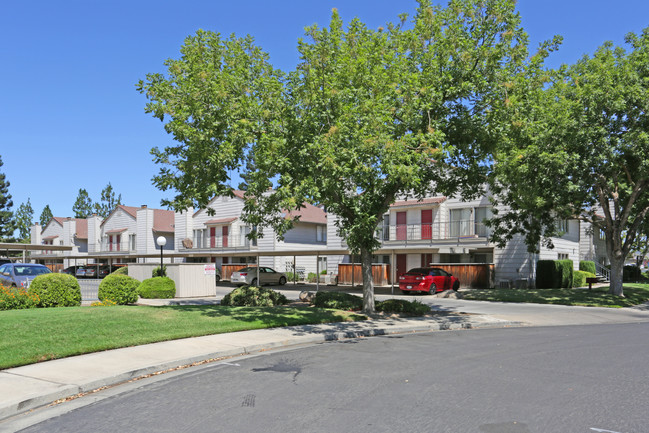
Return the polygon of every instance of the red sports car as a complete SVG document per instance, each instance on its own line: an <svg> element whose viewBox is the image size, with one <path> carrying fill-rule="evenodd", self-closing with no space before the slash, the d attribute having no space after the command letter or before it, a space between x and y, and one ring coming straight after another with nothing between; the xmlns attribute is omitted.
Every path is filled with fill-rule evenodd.
<svg viewBox="0 0 649 433"><path fill-rule="evenodd" d="M399 277L399 287L402 293L415 292L429 292L429 294L433 294L439 291L450 290L458 290L460 285L459 280L451 274L439 268L414 268Z"/></svg>

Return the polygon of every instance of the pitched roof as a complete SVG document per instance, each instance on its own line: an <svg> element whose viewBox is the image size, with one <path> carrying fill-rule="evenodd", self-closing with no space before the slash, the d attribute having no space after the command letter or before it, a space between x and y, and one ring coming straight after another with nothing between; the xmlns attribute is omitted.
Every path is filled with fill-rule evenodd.
<svg viewBox="0 0 649 433"><path fill-rule="evenodd" d="M326 212L321 208L308 203L303 203L304 207L298 210L291 211L286 214L286 218L292 218L298 216L300 216L299 222L304 222L322 224L326 224L327 222Z"/></svg>
<svg viewBox="0 0 649 433"><path fill-rule="evenodd" d="M162 232L171 233L175 232L174 217L175 219L174 212L170 210L158 209L154 209L154 215L153 230L157 232Z"/></svg>
<svg viewBox="0 0 649 433"><path fill-rule="evenodd" d="M135 219L137 214L137 210L140 208L134 207L121 205L117 205L101 223L100 226L103 226L112 216L118 209L122 209L124 211L129 215Z"/></svg>
<svg viewBox="0 0 649 433"><path fill-rule="evenodd" d="M400 207L407 207L427 205L434 204L439 204L445 201L447 197L435 197L433 198L427 198L420 200L415 199L409 200L396 201L390 206L391 208Z"/></svg>
<svg viewBox="0 0 649 433"><path fill-rule="evenodd" d="M226 224L234 221L238 219L237 217L228 217L230 218L225 218L210 220L205 223L207 225L213 225Z"/></svg>
<svg viewBox="0 0 649 433"><path fill-rule="evenodd" d="M88 227L87 220L85 219L79 218L75 218L76 224L76 235L75 233L76 238L81 239L88 239Z"/></svg>

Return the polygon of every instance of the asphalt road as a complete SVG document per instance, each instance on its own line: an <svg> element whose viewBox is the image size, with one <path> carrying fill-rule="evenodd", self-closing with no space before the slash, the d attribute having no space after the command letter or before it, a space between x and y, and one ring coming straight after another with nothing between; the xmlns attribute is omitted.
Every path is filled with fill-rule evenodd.
<svg viewBox="0 0 649 433"><path fill-rule="evenodd" d="M649 433L649 373L646 367L649 351L646 341L649 323L546 327L434 332L403 336L377 337L329 343L229 360L162 375L120 386L47 409L50 419L28 428L24 432L328 432L477 432L482 433L591 432Z"/></svg>

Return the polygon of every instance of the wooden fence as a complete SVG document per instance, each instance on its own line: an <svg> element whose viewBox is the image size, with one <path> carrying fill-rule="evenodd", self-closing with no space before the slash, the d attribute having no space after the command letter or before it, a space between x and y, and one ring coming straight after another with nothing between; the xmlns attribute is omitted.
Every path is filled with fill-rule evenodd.
<svg viewBox="0 0 649 433"><path fill-rule="evenodd" d="M462 288L485 288L494 287L494 264L433 264L430 266L440 268L452 274L459 279ZM352 285L352 271L353 273L353 284L357 285L362 283L361 264L338 264L338 284ZM391 272L389 264L372 264L372 270L373 282L375 286L386 286L391 284ZM398 286L398 277L394 284Z"/></svg>

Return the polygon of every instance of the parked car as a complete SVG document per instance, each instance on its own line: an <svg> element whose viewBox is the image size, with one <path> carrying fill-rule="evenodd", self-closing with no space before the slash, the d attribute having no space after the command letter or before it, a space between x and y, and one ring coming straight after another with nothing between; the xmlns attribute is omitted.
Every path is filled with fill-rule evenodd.
<svg viewBox="0 0 649 433"><path fill-rule="evenodd" d="M102 265L93 264L91 265L86 265L84 268L85 272L84 273L84 277L87 278L98 278L98 270Z"/></svg>
<svg viewBox="0 0 649 433"><path fill-rule="evenodd" d="M268 284L277 285L282 285L286 284L287 279L285 274L281 272L278 272L268 267L259 267L259 285L257 281L257 267L246 267L232 273L230 281L238 285L254 285L252 286Z"/></svg>
<svg viewBox="0 0 649 433"><path fill-rule="evenodd" d="M98 278L103 278L105 277L111 273L122 267L124 267L124 265L100 265L99 269Z"/></svg>
<svg viewBox="0 0 649 433"><path fill-rule="evenodd" d="M50 269L45 266L39 264L23 263L7 263L0 266L0 284L7 286L10 286L28 288L34 278L40 275L51 273Z"/></svg>
<svg viewBox="0 0 649 433"><path fill-rule="evenodd" d="M70 266L58 272L76 276L77 276L77 270L84 267L84 265L77 265L73 266Z"/></svg>
<svg viewBox="0 0 649 433"><path fill-rule="evenodd" d="M450 290L458 290L460 286L459 280L451 274L439 268L427 267L421 268L414 268L399 277L399 287L402 293L417 292L426 292L433 294L439 291Z"/></svg>

